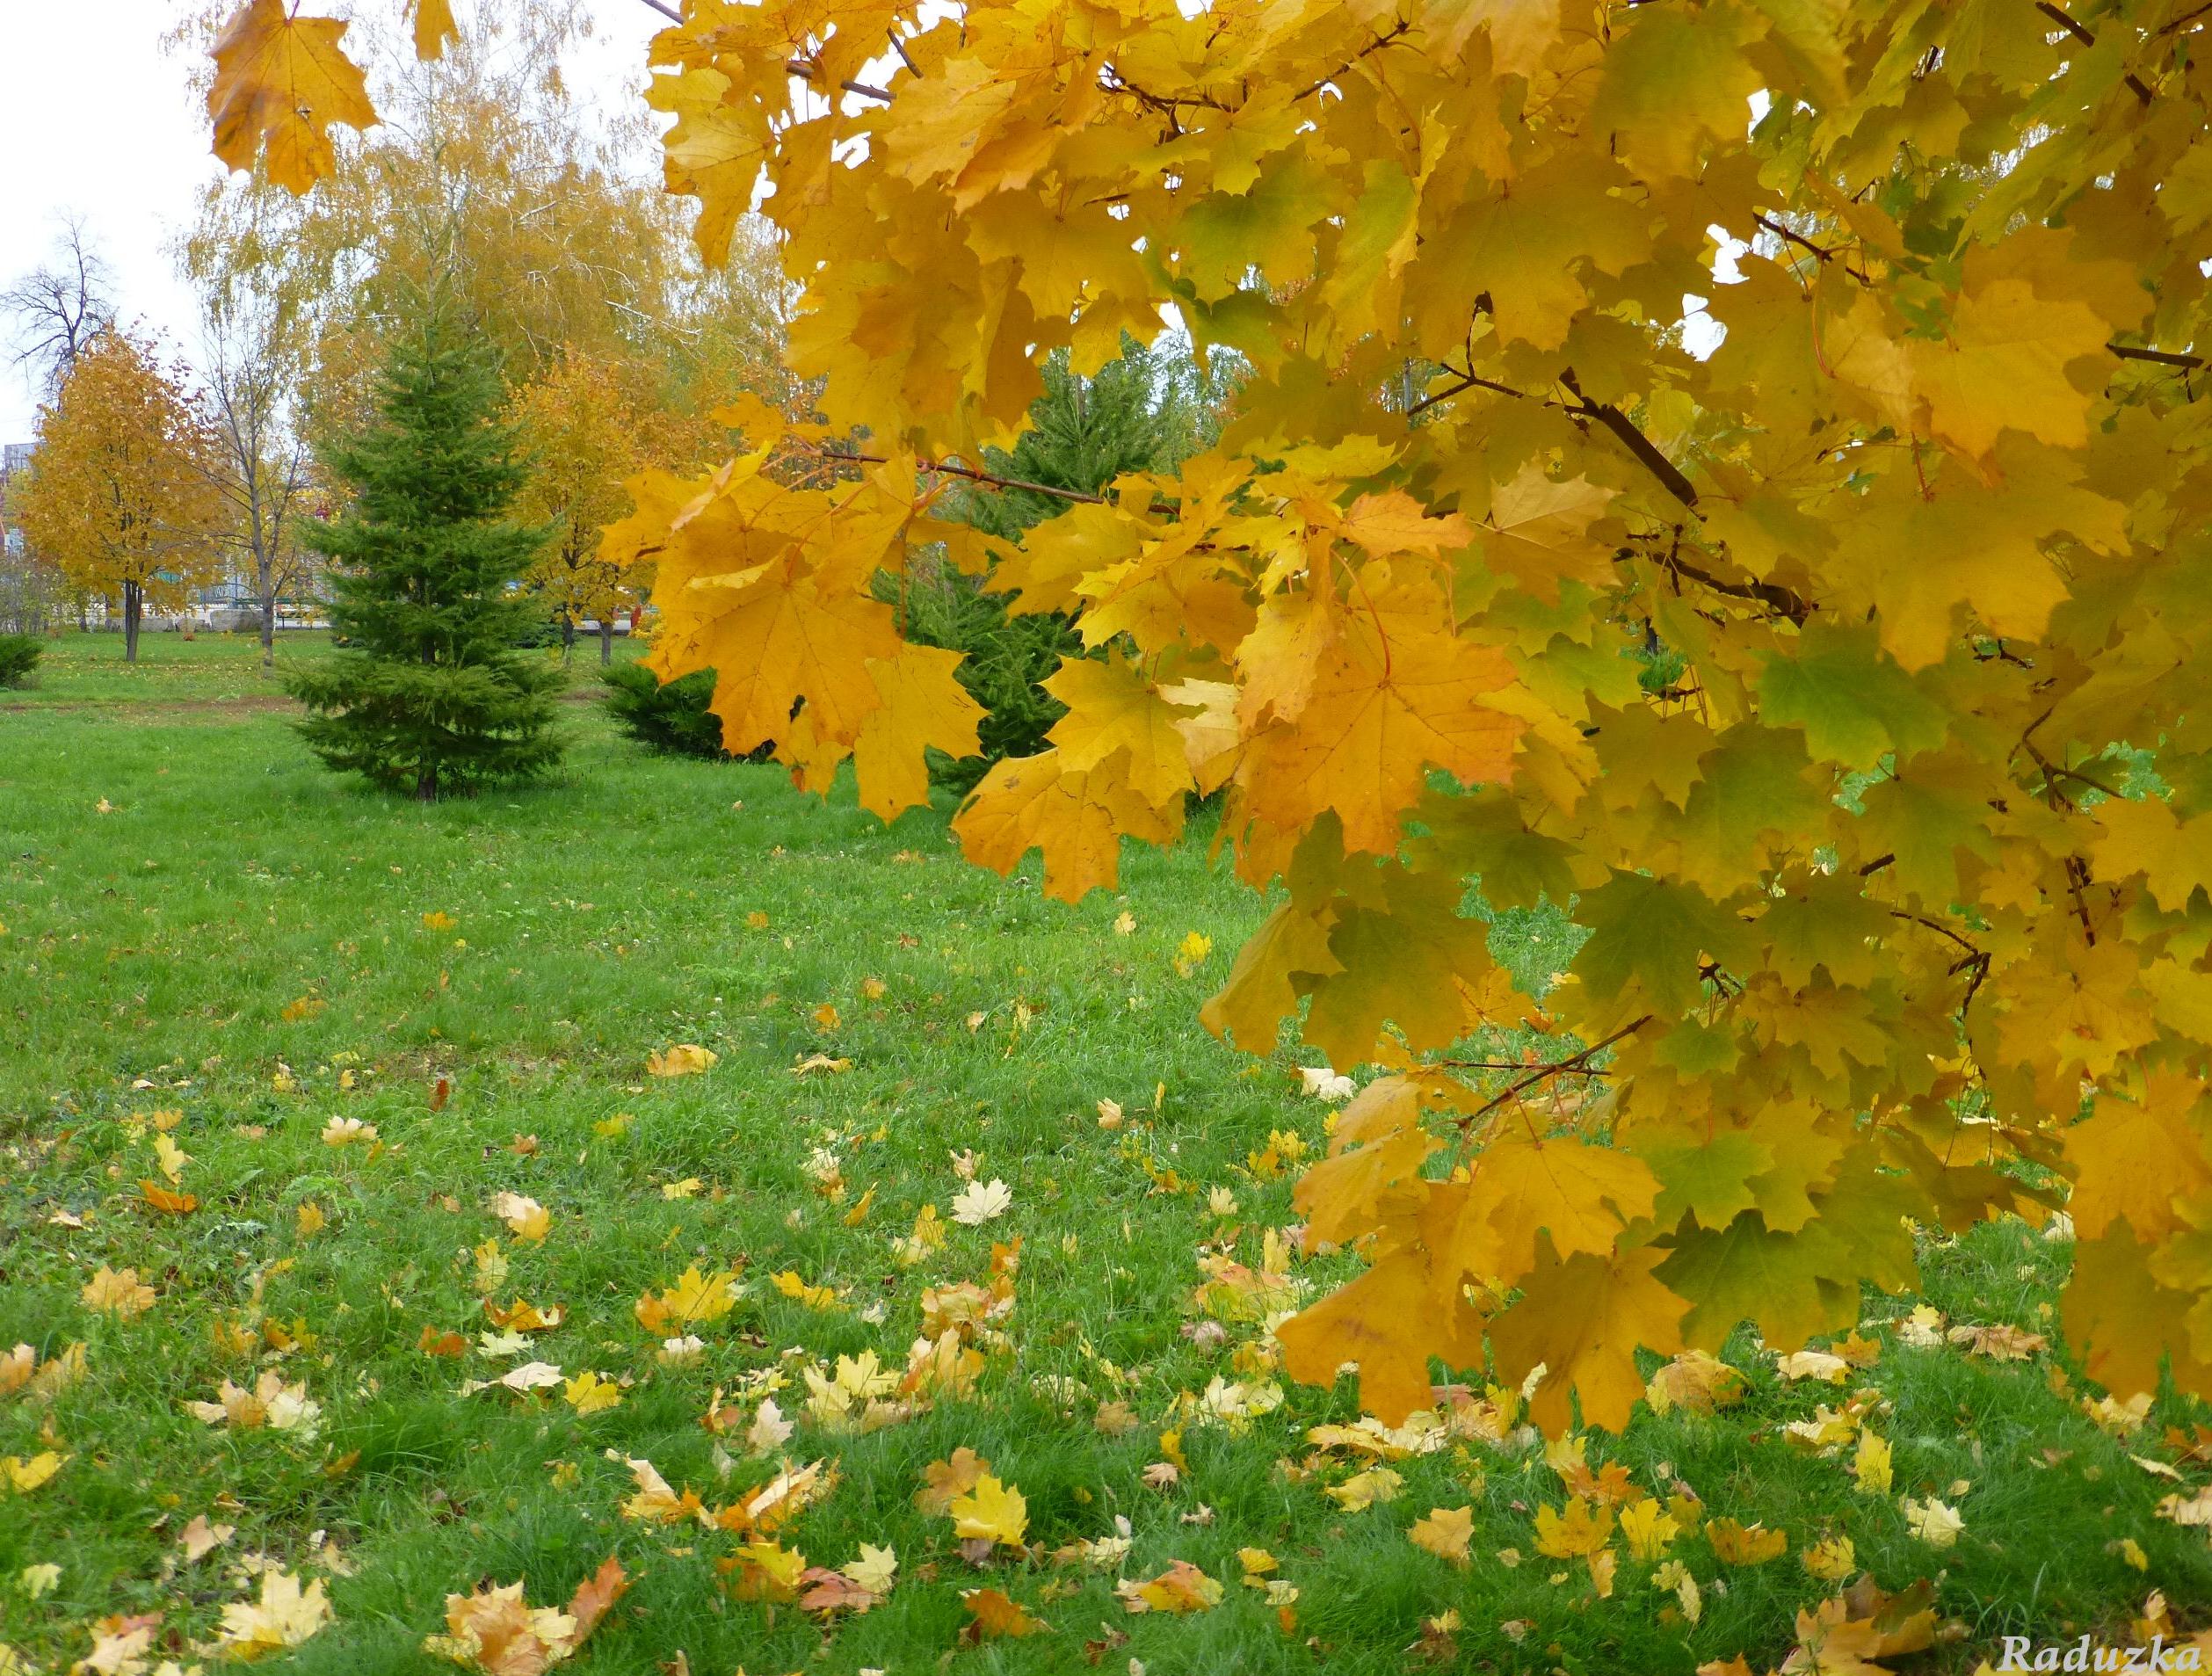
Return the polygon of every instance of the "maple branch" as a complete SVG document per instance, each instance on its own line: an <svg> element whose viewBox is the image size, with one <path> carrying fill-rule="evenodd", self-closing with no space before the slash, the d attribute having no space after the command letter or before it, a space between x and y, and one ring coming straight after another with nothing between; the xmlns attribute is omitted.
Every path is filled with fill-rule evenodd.
<svg viewBox="0 0 2212 1676"><path fill-rule="evenodd" d="M1728 581L1672 553L1662 557L1626 548L1615 553L1615 562L1627 562L1641 558L1650 559L1678 577L1686 577L1724 596L1760 602L1802 626L1817 608L1815 603L1781 585L1756 580L1739 583Z"/></svg>
<svg viewBox="0 0 2212 1676"><path fill-rule="evenodd" d="M847 78L838 83L842 90L888 105L894 98L889 92L878 87ZM785 63L787 72L811 83L820 76L820 66L805 60L793 57Z"/></svg>
<svg viewBox="0 0 2212 1676"><path fill-rule="evenodd" d="M1408 19L1400 18L1388 33L1377 38L1328 75L1317 80L1293 96L1293 103L1323 91L1355 64L1372 54L1391 44L1412 26Z"/></svg>
<svg viewBox="0 0 2212 1676"><path fill-rule="evenodd" d="M2205 358L2193 354L2167 352L2117 344L2107 344L2107 350L2120 359L2136 360L2188 370L2202 367L2207 364Z"/></svg>
<svg viewBox="0 0 2212 1676"><path fill-rule="evenodd" d="M684 21L680 11L663 0L641 0L642 4L661 15L680 25Z"/></svg>
<svg viewBox="0 0 2212 1676"><path fill-rule="evenodd" d="M1527 400L1527 392L1470 373L1462 376L1460 381L1444 389L1432 393L1407 407L1406 416L1409 419L1433 406L1473 388L1483 388L1501 395Z"/></svg>
<svg viewBox="0 0 2212 1676"><path fill-rule="evenodd" d="M2097 43L2095 35L2073 18L2052 0L2036 0L2036 10L2049 18L2069 34L2084 45L2093 47ZM2153 92L2130 70L2123 75L2123 81L2145 106L2153 102Z"/></svg>
<svg viewBox="0 0 2212 1676"><path fill-rule="evenodd" d="M1694 509L1699 499L1696 489L1671 460L1613 403L1594 402L1582 391L1570 367L1561 373L1560 381L1576 396L1580 405L1569 410L1578 412L1604 424L1656 478L1684 505Z"/></svg>
<svg viewBox="0 0 2212 1676"><path fill-rule="evenodd" d="M1788 243L1794 243L1806 250L1823 264L1837 259L1838 252L1817 243L1785 225L1755 212L1751 218L1758 226L1774 234Z"/></svg>
<svg viewBox="0 0 2212 1676"><path fill-rule="evenodd" d="M1078 490L995 474L952 461L923 458L917 461L917 470L954 475L987 486L1005 490L1022 490L1072 502L1097 504L1109 504L1109 496ZM823 448L816 451L817 459L838 464L888 463L888 456Z"/></svg>
<svg viewBox="0 0 2212 1676"><path fill-rule="evenodd" d="M1516 1080L1475 1111L1459 1121L1459 1125L1463 1131L1494 1109L1531 1088L1559 1076L1577 1073L1599 1074L1589 1070L1588 1061L1602 1050L1635 1033L1653 1020L1653 1015L1645 1014L1599 1041L1560 1061L1541 1066Z"/></svg>

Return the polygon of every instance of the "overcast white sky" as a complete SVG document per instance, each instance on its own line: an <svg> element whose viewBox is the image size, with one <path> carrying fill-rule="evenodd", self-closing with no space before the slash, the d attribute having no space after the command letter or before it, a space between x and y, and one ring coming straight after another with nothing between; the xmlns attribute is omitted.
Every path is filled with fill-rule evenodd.
<svg viewBox="0 0 2212 1676"><path fill-rule="evenodd" d="M210 155L205 113L190 98L187 64L163 50L162 40L188 0L0 0L0 285L45 260L59 214L78 212L116 276L117 301L125 320L140 319L189 353L193 346L195 313L189 293L177 279L166 246L190 217L199 188L221 170ZM610 99L633 98L642 80L645 42L666 22L636 0L584 0L598 20L598 38L570 68L570 85ZM25 376L0 360L0 442L29 440L35 431L36 395ZM97 46L98 74L85 74L88 50ZM336 13L348 9L334 3L314 8ZM471 5L456 7L467 27Z"/></svg>

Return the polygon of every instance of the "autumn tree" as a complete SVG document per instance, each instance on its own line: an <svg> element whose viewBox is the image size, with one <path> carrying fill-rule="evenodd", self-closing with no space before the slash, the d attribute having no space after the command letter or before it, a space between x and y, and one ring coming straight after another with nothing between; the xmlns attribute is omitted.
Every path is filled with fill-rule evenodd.
<svg viewBox="0 0 2212 1676"><path fill-rule="evenodd" d="M25 482L13 496L14 515L29 544L73 585L112 602L122 616L127 661L134 662L144 608L179 606L219 569L218 542L223 511L216 482L216 450L204 417L186 390L184 368L163 365L153 343L118 329L100 331L77 351L51 404L41 410L37 450Z"/></svg>
<svg viewBox="0 0 2212 1676"><path fill-rule="evenodd" d="M1113 882L1121 836L1172 839L1189 791L1218 787L1239 876L1279 898L1205 1017L1243 1048L1272 1052L1287 1023L1333 1065L1382 1064L1298 1190L1309 1241L1361 1247L1369 1266L1276 1333L1289 1373L1324 1382L1356 1363L1364 1404L1389 1420L1430 1404L1435 1365L1534 1385L1534 1420L1619 1426L1642 1391L1635 1351L1717 1346L1744 1320L1782 1348L1857 1320L1863 1288L1915 1283L1913 1228L2068 1207L2077 1242L2063 1324L2089 1375L2115 1392L2212 1391L2212 871L2207 714L2212 445L2196 397L2212 258L2205 11L2189 0L1951 7L1853 0L1814 15L1776 4L1469 5L1454 0L1198 8L689 0L652 47L671 185L700 200L699 239L715 258L758 199L799 292L787 362L819 389L820 424L756 416L746 453L711 476L642 479L626 538L656 552L660 673L714 666L729 740L771 743L807 787L852 758L863 804L889 815L925 795L925 752L970 749L976 714L945 653L906 644L868 579L939 539L1105 654L1062 666L1051 748L993 769L955 823L971 858L1004 870L1037 848L1055 896ZM938 516L1039 394L1038 361L1062 346L1088 369L1167 311L1251 366L1237 415L1214 447L995 545ZM1570 903L1588 937L1548 995L1519 995L1461 905L1472 880L1493 903ZM290 146L336 112L265 104L236 73L218 131ZM1549 1050L1501 1055L1492 1030L1521 1025ZM1678 674L1639 680L1654 645Z"/></svg>
<svg viewBox="0 0 2212 1676"><path fill-rule="evenodd" d="M651 456L655 432L671 430L642 409L636 396L610 364L583 353L560 359L516 395L510 417L528 458L529 474L515 504L518 517L552 531L526 577L545 607L562 626L564 649L572 645L578 622L597 620L602 665L611 662L614 618L644 600L650 570L601 555L601 531L633 510L623 481L643 468Z"/></svg>
<svg viewBox="0 0 2212 1676"><path fill-rule="evenodd" d="M552 724L559 671L514 649L539 614L519 584L547 533L508 516L526 475L511 427L499 421L500 388L488 347L439 299L394 346L378 386L375 421L325 453L327 473L349 491L348 508L335 519L310 524L302 540L330 562L330 623L347 649L291 671L286 685L310 711L300 731L325 765L425 801L542 773L557 762L562 744Z"/></svg>

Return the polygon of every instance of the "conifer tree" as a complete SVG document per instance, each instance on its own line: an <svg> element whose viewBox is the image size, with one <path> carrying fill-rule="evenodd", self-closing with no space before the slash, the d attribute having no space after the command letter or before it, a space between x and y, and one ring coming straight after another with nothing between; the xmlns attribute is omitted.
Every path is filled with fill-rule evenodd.
<svg viewBox="0 0 2212 1676"><path fill-rule="evenodd" d="M395 342L377 387L375 416L361 431L324 450L326 473L352 490L352 504L339 518L311 526L305 541L331 562L331 625L350 649L292 674L287 686L311 712L300 730L328 766L426 800L542 773L558 760L562 743L552 727L560 671L515 649L541 616L537 602L516 586L547 535L504 516L526 476L512 428L497 421L503 394L487 351L441 302Z"/></svg>
<svg viewBox="0 0 2212 1676"><path fill-rule="evenodd" d="M1097 495L1123 473L1170 469L1210 442L1224 369L1202 370L1173 339L1147 347L1125 333L1120 355L1088 376L1075 372L1066 350L1053 352L1040 370L1044 388L1012 449L986 448L982 464L995 477L1039 489L965 487L948 496L948 516L1010 541L1071 504L1049 490ZM900 601L908 639L966 653L955 678L983 708L977 757L936 764L936 779L965 793L997 760L1035 752L1066 707L1042 687L1064 659L1085 655L1082 641L1067 615L1052 612L1016 614L990 581L944 569L931 577L912 576L886 596Z"/></svg>

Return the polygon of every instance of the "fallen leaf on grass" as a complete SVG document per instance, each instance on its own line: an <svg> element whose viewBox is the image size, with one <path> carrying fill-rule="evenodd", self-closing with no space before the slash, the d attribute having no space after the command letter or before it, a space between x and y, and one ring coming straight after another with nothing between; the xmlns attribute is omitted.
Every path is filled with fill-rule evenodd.
<svg viewBox="0 0 2212 1676"><path fill-rule="evenodd" d="M514 1237L526 1243L541 1244L549 1231L550 1220L548 1209L536 1200L511 1191L502 1190L495 1194L491 1202L492 1212L504 1222Z"/></svg>
<svg viewBox="0 0 2212 1676"><path fill-rule="evenodd" d="M1939 1498L1932 1497L1924 1500L1904 1499L1902 1505L1907 1518L1908 1529L1914 1537L1938 1549L1955 1547L1963 1528L1962 1519L1957 1509Z"/></svg>
<svg viewBox="0 0 2212 1676"><path fill-rule="evenodd" d="M947 1515L954 1500L972 1491L983 1476L991 1471L990 1462L964 1446L955 1449L949 1460L932 1462L924 1469L925 1486L913 1496L914 1505L925 1515Z"/></svg>
<svg viewBox="0 0 2212 1676"><path fill-rule="evenodd" d="M1747 1384L1738 1369L1705 1351L1691 1350L1679 1354L1655 1371L1646 1386L1646 1397L1656 1412L1664 1415L1677 1408L1691 1413L1708 1413L1731 1407L1743 1400Z"/></svg>
<svg viewBox="0 0 2212 1676"><path fill-rule="evenodd" d="M1861 1429L1853 1467L1858 1489L1869 1493L1887 1494L1891 1487L1893 1473L1891 1446L1886 1440L1870 1431Z"/></svg>
<svg viewBox="0 0 2212 1676"><path fill-rule="evenodd" d="M503 1586L482 1585L471 1595L449 1594L446 1600L447 1634L425 1637L422 1649L488 1676L535 1676L572 1655L629 1585L619 1558L610 1555L596 1573L580 1584L567 1611L527 1606L520 1580Z"/></svg>
<svg viewBox="0 0 2212 1676"><path fill-rule="evenodd" d="M1538 1552L1553 1558L1585 1557L1606 1547L1614 1529L1614 1517L1610 1505L1590 1504L1577 1497L1557 1508L1547 1505L1540 1507L1534 1516Z"/></svg>
<svg viewBox="0 0 2212 1676"><path fill-rule="evenodd" d="M1225 1594L1222 1585L1190 1563L1178 1560L1157 1576L1148 1580L1124 1579L1115 1589L1129 1614L1157 1612L1179 1615L1209 1609L1219 1603Z"/></svg>
<svg viewBox="0 0 2212 1676"><path fill-rule="evenodd" d="M188 1215L198 1208L199 1201L192 1194L172 1192L149 1178L139 1183L143 1200L149 1208L166 1215Z"/></svg>
<svg viewBox="0 0 2212 1676"><path fill-rule="evenodd" d="M1012 1196L1011 1188L1002 1180L994 1178L987 1185L971 1182L952 1201L951 1215L954 1221L965 1226L975 1227L997 1219L1011 1208Z"/></svg>
<svg viewBox="0 0 2212 1676"><path fill-rule="evenodd" d="M1805 1350L1778 1357L1777 1372L1787 1382L1813 1380L1831 1383L1842 1383L1849 1375L1852 1365L1841 1356L1818 1350Z"/></svg>
<svg viewBox="0 0 2212 1676"><path fill-rule="evenodd" d="M1742 1566L1762 1564L1781 1556L1788 1549L1788 1534L1780 1530L1768 1530L1757 1521L1748 1527L1733 1519L1725 1518L1708 1520L1704 1533L1716 1557L1724 1564Z"/></svg>
<svg viewBox="0 0 2212 1676"><path fill-rule="evenodd" d="M579 1415L601 1411L620 1405L622 1395L617 1383L591 1370L585 1370L565 1381L563 1398Z"/></svg>
<svg viewBox="0 0 2212 1676"><path fill-rule="evenodd" d="M543 1361L534 1360L518 1367L495 1381L467 1381L461 1389L463 1396L487 1389L502 1388L522 1393L559 1386L567 1382L558 1366Z"/></svg>
<svg viewBox="0 0 2212 1676"><path fill-rule="evenodd" d="M954 1522L955 1535L964 1540L985 1541L1017 1550L1023 1547L1026 1526L1026 1501L1017 1488L986 1472L981 1474L968 1493L951 1501L947 1509Z"/></svg>
<svg viewBox="0 0 2212 1676"><path fill-rule="evenodd" d="M234 1602L224 1607L217 1644L225 1658L249 1662L301 1645L331 1622L331 1615L322 1580L314 1580L303 1591L298 1578L286 1571L264 1571L257 1602Z"/></svg>
<svg viewBox="0 0 2212 1676"><path fill-rule="evenodd" d="M511 1332L548 1331L558 1328L566 1317L565 1309L559 1304L541 1308L519 1296L511 1304L504 1307L487 1298L484 1307L485 1316L496 1326Z"/></svg>
<svg viewBox="0 0 2212 1676"><path fill-rule="evenodd" d="M1347 1512L1360 1512L1375 1505L1395 1499L1403 1489L1403 1476L1388 1467L1375 1466L1356 1474L1341 1484L1327 1489L1324 1493Z"/></svg>
<svg viewBox="0 0 2212 1676"><path fill-rule="evenodd" d="M70 1456L53 1450L47 1450L25 1459L13 1455L0 1457L0 1477L13 1492L19 1495L34 1491L54 1478Z"/></svg>
<svg viewBox="0 0 2212 1676"><path fill-rule="evenodd" d="M134 1266L114 1272L104 1263L80 1291L81 1301L89 1307L124 1320L134 1319L152 1308L156 1297L152 1287L141 1282Z"/></svg>
<svg viewBox="0 0 2212 1676"><path fill-rule="evenodd" d="M2046 1348L2049 1342L2045 1335L2031 1332L2005 1323L1990 1326L1960 1325L1951 1328L1947 1337L1951 1345L1964 1345L1969 1353L2002 1361L2025 1360Z"/></svg>
<svg viewBox="0 0 2212 1676"><path fill-rule="evenodd" d="M648 1075L656 1077L668 1078L703 1073L718 1063L719 1056L714 1051L695 1044L685 1043L674 1045L664 1051L649 1054L645 1061Z"/></svg>
<svg viewBox="0 0 2212 1676"><path fill-rule="evenodd" d="M1050 1627L997 1588L986 1587L962 1591L961 1600L971 1619L961 1632L962 1640L971 1645L986 1639L1007 1636L1019 1638L1049 1630Z"/></svg>
<svg viewBox="0 0 2212 1676"><path fill-rule="evenodd" d="M1428 1515L1416 1521L1408 1533L1411 1543L1463 1569L1469 1564L1472 1532L1471 1505L1457 1509L1433 1508ZM1266 1569L1273 1570L1274 1562L1269 1556ZM1252 1569L1248 1563L1245 1568L1249 1578Z"/></svg>
<svg viewBox="0 0 2212 1676"><path fill-rule="evenodd" d="M183 1548L187 1564L195 1563L213 1549L228 1543L235 1534L236 1527L229 1524L211 1524L204 1513L195 1515L178 1535L178 1543Z"/></svg>
<svg viewBox="0 0 2212 1676"><path fill-rule="evenodd" d="M657 1295L649 1294L637 1301L633 1309L637 1321L656 1337L678 1337L697 1323L715 1321L729 1314L741 1294L734 1272L725 1269L705 1274L694 1265Z"/></svg>
<svg viewBox="0 0 2212 1676"><path fill-rule="evenodd" d="M303 1441L315 1437L322 1411L320 1404L308 1397L304 1381L286 1385L275 1370L264 1370L250 1391L225 1378L215 1402L187 1400L183 1406L206 1423L240 1432L265 1428L297 1433Z"/></svg>

